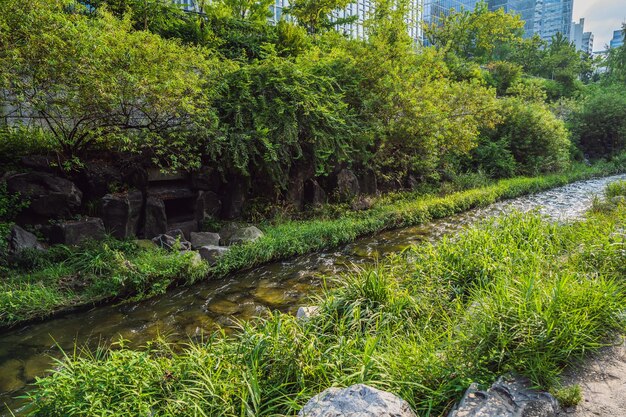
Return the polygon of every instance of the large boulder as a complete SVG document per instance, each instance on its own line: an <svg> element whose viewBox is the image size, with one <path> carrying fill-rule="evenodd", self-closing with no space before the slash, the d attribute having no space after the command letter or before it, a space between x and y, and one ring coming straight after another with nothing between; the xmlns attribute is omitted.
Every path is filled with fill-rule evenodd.
<svg viewBox="0 0 626 417"><path fill-rule="evenodd" d="M469 387L460 403L449 413L447 417L555 417L559 411L559 405L555 398L548 393L531 390L529 380L517 377L501 377L486 391L479 390L477 385L473 384Z"/></svg>
<svg viewBox="0 0 626 417"><path fill-rule="evenodd" d="M355 174L351 170L347 169L343 169L338 173L337 180L337 191L340 201L345 202L350 201L360 193L360 188L359 181Z"/></svg>
<svg viewBox="0 0 626 417"><path fill-rule="evenodd" d="M151 238L166 233L168 225L164 202L160 199L153 197L149 197L146 199L145 212L145 218L143 228L143 234L145 238Z"/></svg>
<svg viewBox="0 0 626 417"><path fill-rule="evenodd" d="M254 226L244 225L239 225L235 223L228 223L220 229L219 236L220 234L220 244L226 246L253 242L264 236L263 232Z"/></svg>
<svg viewBox="0 0 626 417"><path fill-rule="evenodd" d="M191 172L191 184L192 188L196 190L209 191L217 190L220 185L220 177L219 172L214 168L206 165L202 165L198 170Z"/></svg>
<svg viewBox="0 0 626 417"><path fill-rule="evenodd" d="M378 195L378 186L377 179L376 175L374 171L368 169L361 173L359 177L360 192L364 194L371 195Z"/></svg>
<svg viewBox="0 0 626 417"><path fill-rule="evenodd" d="M228 247L208 245L200 248L198 251L201 257L205 260L212 266L216 264L219 258L228 252L229 248Z"/></svg>
<svg viewBox="0 0 626 417"><path fill-rule="evenodd" d="M304 187L304 202L314 207L318 207L322 205L328 203L327 194L317 181L312 179L305 182Z"/></svg>
<svg viewBox="0 0 626 417"><path fill-rule="evenodd" d="M101 199L100 208L101 215L106 229L115 237L119 239L131 238L136 237L138 232L141 213L143 206L143 194L139 191L131 191L124 194L110 194L106 195Z"/></svg>
<svg viewBox="0 0 626 417"><path fill-rule="evenodd" d="M25 250L44 250L44 248L35 235L27 231L16 225L14 225L11 230L9 237L9 252L13 254L17 254Z"/></svg>
<svg viewBox="0 0 626 417"><path fill-rule="evenodd" d="M329 388L311 399L298 414L299 417L337 417L341 416L348 417L417 417L407 402L392 394L363 384L359 384L344 388Z"/></svg>
<svg viewBox="0 0 626 417"><path fill-rule="evenodd" d="M169 250L175 250L186 251L191 250L191 243L186 240L184 236L180 230L174 230L176 231L171 231L166 234L162 234L155 237L152 240L153 243L162 248Z"/></svg>
<svg viewBox="0 0 626 417"><path fill-rule="evenodd" d="M105 236L105 229L102 219L87 217L79 220L63 221L53 225L46 229L48 240L53 244L78 245L88 240L102 240Z"/></svg>
<svg viewBox="0 0 626 417"><path fill-rule="evenodd" d="M82 204L82 192L70 181L45 172L30 172L10 176L6 181L8 191L12 193L19 193L30 202L27 212L46 218L62 218L69 215Z"/></svg>
<svg viewBox="0 0 626 417"><path fill-rule="evenodd" d="M204 232L192 232L190 238L191 243L193 249L197 249L204 246L219 246L220 239L220 235L216 233Z"/></svg>
<svg viewBox="0 0 626 417"><path fill-rule="evenodd" d="M201 224L207 218L214 218L218 217L222 207L222 203L218 196L214 192L208 191L199 191L198 196L196 202L196 208L195 212L198 223Z"/></svg>
<svg viewBox="0 0 626 417"><path fill-rule="evenodd" d="M241 216L247 198L248 190L248 183L246 179L241 178L239 179L232 179L229 183L224 186L223 192L224 198L222 210L222 215L228 219L234 219Z"/></svg>
<svg viewBox="0 0 626 417"><path fill-rule="evenodd" d="M85 199L96 199L104 196L111 192L116 191L115 186L119 187L123 182L123 177L118 167L109 162L103 161L89 161L75 178L76 182L84 193Z"/></svg>

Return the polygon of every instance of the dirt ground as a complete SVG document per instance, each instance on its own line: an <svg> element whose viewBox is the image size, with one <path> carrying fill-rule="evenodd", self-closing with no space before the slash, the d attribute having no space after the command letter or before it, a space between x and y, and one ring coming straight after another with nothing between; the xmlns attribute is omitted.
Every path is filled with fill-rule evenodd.
<svg viewBox="0 0 626 417"><path fill-rule="evenodd" d="M583 394L583 400L577 407L563 411L559 416L566 417L626 417L626 338L623 337L618 341L618 345L603 349L600 353L588 359L586 363L567 372L562 380L565 386L576 384L581 386Z"/></svg>

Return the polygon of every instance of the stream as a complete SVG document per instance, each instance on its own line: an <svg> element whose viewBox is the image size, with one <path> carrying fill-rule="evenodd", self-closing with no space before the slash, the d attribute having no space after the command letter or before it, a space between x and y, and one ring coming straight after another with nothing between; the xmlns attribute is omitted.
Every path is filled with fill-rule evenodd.
<svg viewBox="0 0 626 417"><path fill-rule="evenodd" d="M578 182L536 194L505 201L419 226L382 232L373 236L365 237L335 250L319 252L262 266L251 270L233 274L224 279L199 283L192 286L172 289L165 294L145 301L96 307L91 310L66 315L43 322L22 326L0 334L0 416L22 415L23 401L14 397L23 395L37 376L43 376L53 365L53 358L61 356L59 348L71 352L75 346L89 346L117 341L121 336L130 342L128 346L140 346L160 335L167 336L168 340L184 342L221 327L229 328L235 320L248 320L270 309L293 313L301 306L308 304L311 296L319 293L323 287L323 276L334 275L349 268L354 264L367 263L423 241L435 241L445 234L454 233L469 224L514 210L527 211L536 209L558 222L568 221L581 217L591 206L594 196L601 194L607 184L626 178L626 174Z"/></svg>

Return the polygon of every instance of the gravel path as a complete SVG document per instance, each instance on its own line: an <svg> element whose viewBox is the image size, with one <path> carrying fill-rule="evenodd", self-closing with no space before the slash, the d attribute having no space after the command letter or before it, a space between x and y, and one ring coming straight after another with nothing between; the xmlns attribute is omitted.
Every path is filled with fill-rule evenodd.
<svg viewBox="0 0 626 417"><path fill-rule="evenodd" d="M626 339L622 336L621 344L604 349L598 354L592 357L582 366L567 372L563 379L564 385L580 384L583 392L583 402L573 409L566 410L559 415L563 417L626 417Z"/></svg>

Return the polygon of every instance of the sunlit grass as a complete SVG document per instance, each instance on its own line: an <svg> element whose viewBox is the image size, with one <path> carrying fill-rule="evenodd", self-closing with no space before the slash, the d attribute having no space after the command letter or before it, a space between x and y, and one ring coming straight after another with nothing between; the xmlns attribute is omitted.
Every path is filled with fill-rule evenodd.
<svg viewBox="0 0 626 417"><path fill-rule="evenodd" d="M592 212L587 220L568 225L553 225L536 214L516 213L472 227L455 238L446 238L435 244L423 244L368 267L360 268L336 278L335 287L312 302L320 306L317 314L303 321L279 312L252 323L243 323L233 337L219 333L182 348L158 341L139 351L102 348L95 353L79 352L68 356L51 376L38 381L36 390L30 396L33 416L145 415L180 416L294 415L310 397L329 387L365 383L395 393L408 401L420 415L443 416L473 380L486 385L503 373L513 372L528 376L538 387L558 387L558 377L563 368L613 340L624 329L623 312L626 305L626 289L624 280L625 242L619 231L626 222L626 208L617 205L611 212Z"/></svg>

